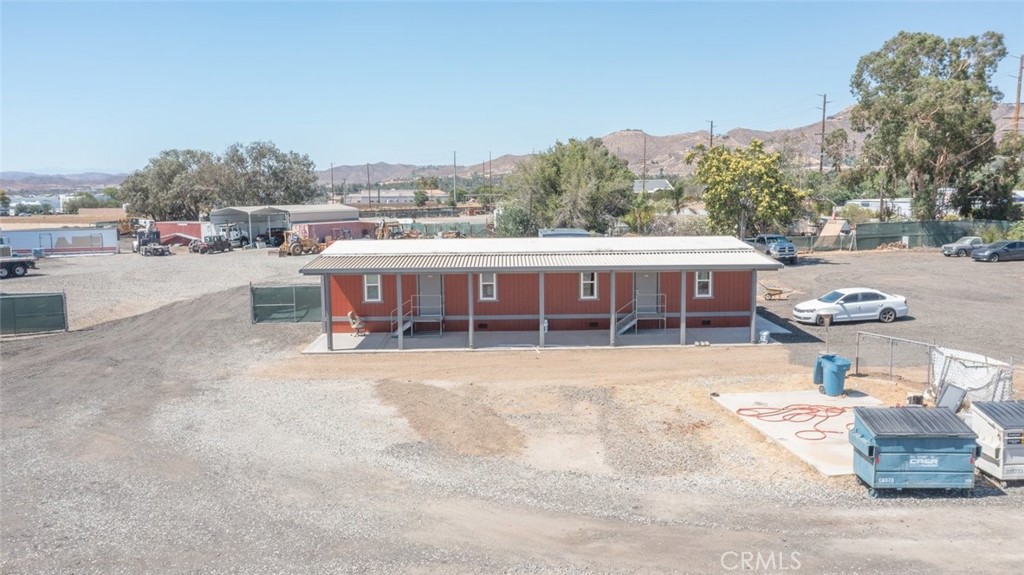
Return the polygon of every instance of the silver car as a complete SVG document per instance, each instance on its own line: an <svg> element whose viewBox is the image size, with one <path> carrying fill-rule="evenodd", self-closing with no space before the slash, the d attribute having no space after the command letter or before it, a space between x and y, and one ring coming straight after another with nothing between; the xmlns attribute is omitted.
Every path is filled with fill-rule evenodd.
<svg viewBox="0 0 1024 575"><path fill-rule="evenodd" d="M844 288L835 290L816 299L803 302L796 305L793 310L793 318L799 322L821 325L844 321L868 321L875 320L885 323L890 323L898 318L907 316L909 312L906 296L894 295L867 288Z"/></svg>
<svg viewBox="0 0 1024 575"><path fill-rule="evenodd" d="M947 257L955 255L958 257L971 255L972 251L976 248L984 245L984 241L980 237L974 236L964 236L952 243L942 245L942 254Z"/></svg>

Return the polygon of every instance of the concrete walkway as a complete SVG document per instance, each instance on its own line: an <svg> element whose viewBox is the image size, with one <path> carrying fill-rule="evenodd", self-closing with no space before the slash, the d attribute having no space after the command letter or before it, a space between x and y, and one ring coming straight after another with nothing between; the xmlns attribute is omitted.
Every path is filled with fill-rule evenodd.
<svg viewBox="0 0 1024 575"><path fill-rule="evenodd" d="M302 353L372 353L377 352L459 350L467 351L488 350L538 349L539 333L532 331L476 331L474 335L473 347L469 348L468 332L453 332L406 335L403 339L404 350L398 349L398 338L389 333L369 333L363 336L355 336L349 333L335 333L333 339L334 350L327 350L327 334L321 334ZM550 331L546 333L544 349L603 348L610 347L608 330L581 330L577 331ZM686 330L686 344L727 345L750 345L750 331L748 327L737 328L690 328ZM617 337L616 347L654 347L679 346L679 333L677 329L657 330L631 331ZM758 316L755 332L788 333L786 330Z"/></svg>

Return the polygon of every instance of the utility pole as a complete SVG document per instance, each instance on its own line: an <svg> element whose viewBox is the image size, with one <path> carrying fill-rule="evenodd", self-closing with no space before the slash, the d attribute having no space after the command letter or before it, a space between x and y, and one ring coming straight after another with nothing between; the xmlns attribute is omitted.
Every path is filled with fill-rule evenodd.
<svg viewBox="0 0 1024 575"><path fill-rule="evenodd" d="M709 149L714 147L713 146L713 128L714 124L712 120L707 122L710 124L709 135Z"/></svg>
<svg viewBox="0 0 1024 575"><path fill-rule="evenodd" d="M333 203L335 199L334 180L334 174L333 161L331 164L330 180L331 182L331 197L330 201Z"/></svg>
<svg viewBox="0 0 1024 575"><path fill-rule="evenodd" d="M457 178L457 168L456 151L453 151L453 182L452 201L457 207L457 190L456 186Z"/></svg>
<svg viewBox="0 0 1024 575"><path fill-rule="evenodd" d="M642 173L642 190L645 200L646 198L646 136L645 132L641 131L643 139L643 150Z"/></svg>
<svg viewBox="0 0 1024 575"><path fill-rule="evenodd" d="M1017 81L1016 104L1014 118L1014 134L1019 135L1021 108L1021 99L1022 77L1024 74L1024 54L1020 58L1019 70L1017 77Z"/></svg>
<svg viewBox="0 0 1024 575"><path fill-rule="evenodd" d="M826 94L820 94L822 98L823 103L821 108L822 112L821 135L819 161L819 173L823 173L824 145L825 132L826 110L826 106L828 102L826 99Z"/></svg>
<svg viewBox="0 0 1024 575"><path fill-rule="evenodd" d="M370 178L370 167L369 163L366 164L367 176L367 205L370 205L372 201L371 191Z"/></svg>

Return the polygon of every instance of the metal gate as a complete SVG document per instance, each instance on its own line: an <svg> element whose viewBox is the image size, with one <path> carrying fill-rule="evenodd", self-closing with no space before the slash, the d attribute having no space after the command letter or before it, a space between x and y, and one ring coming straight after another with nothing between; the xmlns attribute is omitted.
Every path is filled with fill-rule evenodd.
<svg viewBox="0 0 1024 575"><path fill-rule="evenodd" d="M282 323L319 322L323 320L321 286L308 284L300 285L276 286L262 286L258 287L250 285L251 318L253 323Z"/></svg>
<svg viewBox="0 0 1024 575"><path fill-rule="evenodd" d="M29 294L0 294L0 335L13 335L68 330L66 298L64 293L31 293Z"/></svg>

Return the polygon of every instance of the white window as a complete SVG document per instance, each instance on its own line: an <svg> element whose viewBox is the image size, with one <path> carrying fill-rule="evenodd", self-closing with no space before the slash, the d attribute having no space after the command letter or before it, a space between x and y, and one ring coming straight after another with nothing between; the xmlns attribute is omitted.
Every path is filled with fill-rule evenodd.
<svg viewBox="0 0 1024 575"><path fill-rule="evenodd" d="M597 276L596 272L582 272L580 275L580 299L598 299L598 291Z"/></svg>
<svg viewBox="0 0 1024 575"><path fill-rule="evenodd" d="M712 271L697 271L695 275L695 297L700 298L712 298Z"/></svg>
<svg viewBox="0 0 1024 575"><path fill-rule="evenodd" d="M382 302L380 280L380 274L366 274L364 277L364 302Z"/></svg>
<svg viewBox="0 0 1024 575"><path fill-rule="evenodd" d="M492 272L484 272L479 274L479 300L488 300L492 301L497 299L496 280L496 274Z"/></svg>

